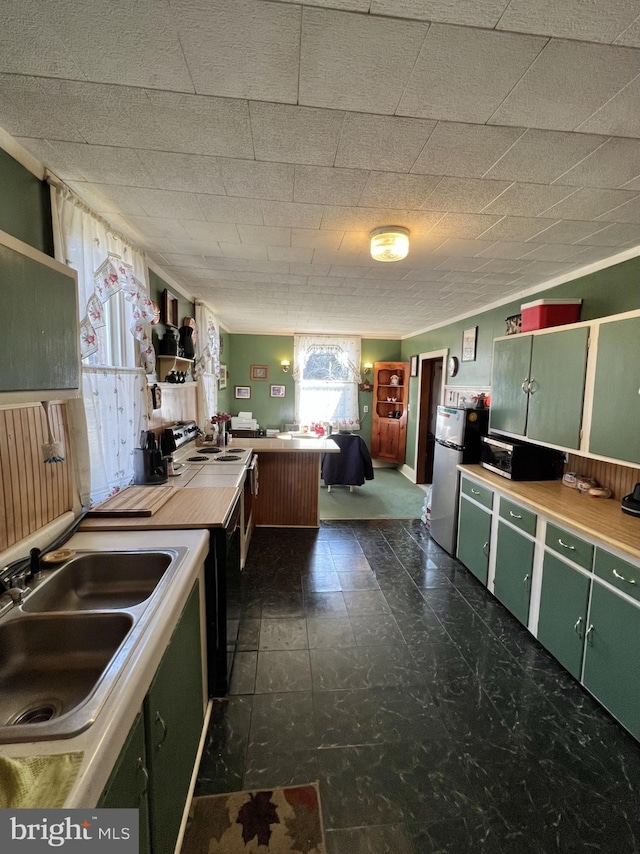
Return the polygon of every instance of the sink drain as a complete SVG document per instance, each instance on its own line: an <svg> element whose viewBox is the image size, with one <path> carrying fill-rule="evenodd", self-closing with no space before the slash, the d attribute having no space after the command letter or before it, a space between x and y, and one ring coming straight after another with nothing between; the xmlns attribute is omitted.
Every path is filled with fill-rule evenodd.
<svg viewBox="0 0 640 854"><path fill-rule="evenodd" d="M47 722L57 716L60 711L60 704L53 701L48 701L29 708L22 712L13 720L12 725L30 724Z"/></svg>

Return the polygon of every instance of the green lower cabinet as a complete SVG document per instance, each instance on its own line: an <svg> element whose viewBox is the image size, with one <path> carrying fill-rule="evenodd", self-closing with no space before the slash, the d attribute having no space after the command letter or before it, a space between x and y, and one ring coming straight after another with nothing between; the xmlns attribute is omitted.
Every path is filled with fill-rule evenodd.
<svg viewBox="0 0 640 854"><path fill-rule="evenodd" d="M585 662L583 680L585 686L614 717L636 737L640 739L640 608L594 580L585 649Z"/></svg>
<svg viewBox="0 0 640 854"><path fill-rule="evenodd" d="M589 590L591 579L547 551L544 557L537 637L538 641L579 681L581 674Z"/></svg>
<svg viewBox="0 0 640 854"><path fill-rule="evenodd" d="M137 808L139 812L139 854L150 854L149 839L148 802L147 796L149 775L146 768L143 717L139 714L132 728L108 782L97 805L100 808Z"/></svg>
<svg viewBox="0 0 640 854"><path fill-rule="evenodd" d="M173 854L185 806L203 725L203 696L199 597L197 584L190 596L155 676L144 703L144 713L147 759L149 770L149 804L152 854Z"/></svg>
<svg viewBox="0 0 640 854"><path fill-rule="evenodd" d="M535 542L501 521L498 525L494 587L494 594L516 618L526 625L528 621Z"/></svg>
<svg viewBox="0 0 640 854"><path fill-rule="evenodd" d="M492 513L461 496L460 506L458 536L457 557L483 584L487 585L490 535Z"/></svg>

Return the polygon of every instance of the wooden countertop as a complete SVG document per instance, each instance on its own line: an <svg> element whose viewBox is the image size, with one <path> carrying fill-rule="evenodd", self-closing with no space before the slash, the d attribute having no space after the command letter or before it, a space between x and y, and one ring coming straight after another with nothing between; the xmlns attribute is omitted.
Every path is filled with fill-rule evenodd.
<svg viewBox="0 0 640 854"><path fill-rule="evenodd" d="M329 453L339 453L341 449L329 438L324 439L316 438L309 439L295 438L279 438L257 438L244 441L238 440L237 444L243 447L251 447L255 453L277 453L306 452L318 454ZM226 447L230 452L233 448L234 440Z"/></svg>
<svg viewBox="0 0 640 854"><path fill-rule="evenodd" d="M459 465L458 469L469 476L538 513L570 527L577 532L613 548L640 561L640 519L622 512L619 500L594 498L567 487L560 480L548 481L511 481L493 473L478 465Z"/></svg>
<svg viewBox="0 0 640 854"><path fill-rule="evenodd" d="M231 487L195 488L177 489L172 497L158 510L152 516L142 517L86 517L79 527L79 531L116 530L192 529L224 527L240 494L240 489Z"/></svg>

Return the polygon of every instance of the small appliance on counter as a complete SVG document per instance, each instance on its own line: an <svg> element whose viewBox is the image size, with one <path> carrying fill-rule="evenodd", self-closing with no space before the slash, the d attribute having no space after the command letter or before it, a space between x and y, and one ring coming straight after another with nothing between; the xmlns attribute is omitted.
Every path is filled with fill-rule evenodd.
<svg viewBox="0 0 640 854"><path fill-rule="evenodd" d="M165 483L168 478L168 465L167 460L158 444L153 431L147 431L142 434L141 443L144 447L134 449L134 482L138 485L152 485Z"/></svg>
<svg viewBox="0 0 640 854"><path fill-rule="evenodd" d="M239 412L237 416L232 416L231 421L231 432L234 433L238 431L257 431L259 427L257 420L252 416L252 412Z"/></svg>
<svg viewBox="0 0 640 854"><path fill-rule="evenodd" d="M459 497L459 481L457 465L464 463L477 463L480 459L480 439L487 432L489 408L475 409L438 406L435 434L434 463L431 506L430 536L450 554L455 556L455 550Z"/></svg>
<svg viewBox="0 0 640 854"><path fill-rule="evenodd" d="M553 480L562 476L564 460L564 456L562 452L542 446L490 435L482 437L481 446L480 465L485 468L506 478L516 481L530 481Z"/></svg>
<svg viewBox="0 0 640 854"><path fill-rule="evenodd" d="M622 511L633 516L640 517L640 482L635 485L633 492L623 497L621 503L621 507Z"/></svg>

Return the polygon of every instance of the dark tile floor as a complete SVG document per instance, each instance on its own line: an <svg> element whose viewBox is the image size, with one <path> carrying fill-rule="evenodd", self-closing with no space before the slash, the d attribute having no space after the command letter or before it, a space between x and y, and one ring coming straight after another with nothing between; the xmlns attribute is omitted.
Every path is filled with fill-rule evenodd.
<svg viewBox="0 0 640 854"><path fill-rule="evenodd" d="M435 545L419 521L324 522L319 531L262 528L255 532L244 580L244 613L230 696L214 703L207 748L202 760L196 795L320 780L328 853L425 854L588 852L623 854L640 851L640 746L548 655L529 633L457 562Z"/></svg>

